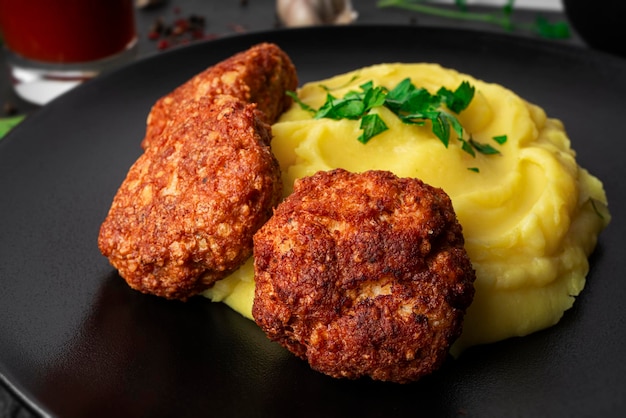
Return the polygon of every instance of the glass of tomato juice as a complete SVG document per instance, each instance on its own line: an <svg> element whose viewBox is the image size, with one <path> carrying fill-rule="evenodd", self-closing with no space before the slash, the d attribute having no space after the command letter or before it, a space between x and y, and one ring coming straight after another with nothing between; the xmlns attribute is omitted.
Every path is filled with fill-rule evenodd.
<svg viewBox="0 0 626 418"><path fill-rule="evenodd" d="M0 27L5 53L16 93L27 101L42 105L82 82L110 69L132 60L136 56L137 36L134 10L134 0L0 0Z"/></svg>

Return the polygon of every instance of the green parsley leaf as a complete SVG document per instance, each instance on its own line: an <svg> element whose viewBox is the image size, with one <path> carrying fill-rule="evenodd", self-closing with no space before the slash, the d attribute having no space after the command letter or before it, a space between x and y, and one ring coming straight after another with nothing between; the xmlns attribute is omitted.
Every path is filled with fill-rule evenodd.
<svg viewBox="0 0 626 418"><path fill-rule="evenodd" d="M16 116L8 117L4 118L0 118L0 139L4 137L7 133L22 121L25 117L25 115L20 115Z"/></svg>
<svg viewBox="0 0 626 418"><path fill-rule="evenodd" d="M317 111L313 108L305 103L298 97L296 92L287 89L286 94L294 100L303 110L308 111L312 113L316 113Z"/></svg>
<svg viewBox="0 0 626 418"><path fill-rule="evenodd" d="M365 108L364 103L359 100L355 100L351 99L343 100L339 99L341 100L337 100L332 108L333 119L345 119L358 120L363 115Z"/></svg>
<svg viewBox="0 0 626 418"><path fill-rule="evenodd" d="M314 116L315 119L320 119L326 117L333 119L337 119L333 113L334 103L335 97L330 94L327 94L325 103L317 111Z"/></svg>
<svg viewBox="0 0 626 418"><path fill-rule="evenodd" d="M437 94L443 98L443 101L450 110L455 113L458 114L467 108L473 98L476 89L466 81L463 81L455 91L453 92L444 87L440 88Z"/></svg>
<svg viewBox="0 0 626 418"><path fill-rule="evenodd" d="M467 170L478 173L480 172L479 168L475 167L468 167Z"/></svg>
<svg viewBox="0 0 626 418"><path fill-rule="evenodd" d="M367 89L362 86L361 87L364 91L364 95L363 99L365 110L364 108L364 112L367 112L373 108L381 106L385 104L386 96L386 92L384 88L380 87L373 88L368 84Z"/></svg>
<svg viewBox="0 0 626 418"><path fill-rule="evenodd" d="M449 144L450 126L446 117L444 113L439 113L434 118L430 118L432 125L432 129L433 133L437 136L447 149Z"/></svg>
<svg viewBox="0 0 626 418"><path fill-rule="evenodd" d="M364 114L364 105L362 101L352 96L347 96L341 99L336 98L330 94L327 94L326 102L323 105L316 113L314 116L315 119L327 118L336 120L345 119L357 120Z"/></svg>
<svg viewBox="0 0 626 418"><path fill-rule="evenodd" d="M402 110L402 106L407 102L407 97L410 97L411 93L415 90L415 86L411 82L410 77L403 80L387 93L385 100L385 106L389 108L392 111L396 113Z"/></svg>
<svg viewBox="0 0 626 418"><path fill-rule="evenodd" d="M389 129L388 127L379 115L375 113L364 115L361 121L360 128L364 131L358 138L359 141L364 144L368 142L371 138Z"/></svg>
<svg viewBox="0 0 626 418"><path fill-rule="evenodd" d="M439 108L441 107L441 97L437 95L432 95L424 88L415 88L405 97L400 109L401 112L411 113L416 114L420 113L429 114L437 113Z"/></svg>
<svg viewBox="0 0 626 418"><path fill-rule="evenodd" d="M491 145L483 143L478 142L470 138L469 142L472 147L476 150L482 154L487 155L501 154L500 153L500 151L492 147Z"/></svg>
<svg viewBox="0 0 626 418"><path fill-rule="evenodd" d="M502 145L507 142L507 135L500 135L492 138L494 141L501 145Z"/></svg>
<svg viewBox="0 0 626 418"><path fill-rule="evenodd" d="M462 146L462 150L474 157L476 156L474 149L470 143L466 140L465 139L461 139Z"/></svg>
<svg viewBox="0 0 626 418"><path fill-rule="evenodd" d="M462 139L464 130L460 122L455 116L445 112L441 112L445 117L452 128L457 135L457 138Z"/></svg>

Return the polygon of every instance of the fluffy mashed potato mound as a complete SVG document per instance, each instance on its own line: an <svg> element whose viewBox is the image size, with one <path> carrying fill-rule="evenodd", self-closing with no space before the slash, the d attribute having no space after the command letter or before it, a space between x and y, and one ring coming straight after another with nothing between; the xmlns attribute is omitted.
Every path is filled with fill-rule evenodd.
<svg viewBox="0 0 626 418"><path fill-rule="evenodd" d="M433 94L442 86L454 91L462 81L467 81L477 89L471 104L457 116L468 135L479 142L492 144L501 154L472 156L462 150L459 142L452 138L447 148L433 134L429 123L422 126L404 124L385 107L375 108L390 129L363 144L356 139L360 134L359 121L347 120L313 119L311 113L294 104L273 127L272 149L281 165L285 196L292 191L294 179L335 168L358 172L374 169L391 171L400 177L414 177L448 192L463 229L466 249L476 271L475 298L466 315L463 333L452 349L455 354L470 346L526 335L556 324L584 287L589 268L588 257L595 247L599 233L609 222L606 196L601 182L577 164L574 151L561 122L547 117L541 108L526 101L502 86L485 82L437 64L380 64L302 86L297 95L303 102L317 109L325 102L328 88L337 98L369 81L390 89L409 76L415 86L425 88ZM238 271L204 294L213 300L222 301L250 319L254 290L253 265L249 262ZM507 135L507 142L499 146L491 138Z"/></svg>

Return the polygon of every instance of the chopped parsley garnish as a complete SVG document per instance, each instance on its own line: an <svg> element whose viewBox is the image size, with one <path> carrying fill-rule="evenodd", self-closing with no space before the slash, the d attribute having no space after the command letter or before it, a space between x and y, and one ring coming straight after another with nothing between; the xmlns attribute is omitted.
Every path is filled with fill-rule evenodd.
<svg viewBox="0 0 626 418"><path fill-rule="evenodd" d="M4 137L8 132L22 121L25 117L25 115L20 115L4 118L0 118L0 139Z"/></svg>
<svg viewBox="0 0 626 418"><path fill-rule="evenodd" d="M507 142L507 138L508 139L506 135L499 135L501 136L496 136L492 138L494 141L501 145L502 145Z"/></svg>
<svg viewBox="0 0 626 418"><path fill-rule="evenodd" d="M382 119L378 114L368 114L363 116L361 120L360 129L364 132L357 139L362 143L366 143L373 137L389 129Z"/></svg>
<svg viewBox="0 0 626 418"><path fill-rule="evenodd" d="M479 152L486 155L500 154L500 152L499 151L488 144L479 143L470 138L469 142L472 146L475 149Z"/></svg>
<svg viewBox="0 0 626 418"><path fill-rule="evenodd" d="M361 120L360 128L362 132L358 140L364 144L380 133L389 129L379 114L371 111L378 107L384 106L397 116L403 123L423 126L430 121L432 133L448 148L451 132L455 133L464 151L475 157L476 152L486 155L501 154L494 146L476 141L470 137L466 139L464 129L456 116L468 107L474 97L475 89L469 82L463 81L453 92L442 86L434 95L425 89L416 87L407 77L390 90L381 86L374 86L373 82L369 81L359 86L360 91L350 91L341 98L334 97L329 88L322 86L327 94L325 103L317 110L300 100L294 91L287 92L303 109L312 113L315 119L327 118L337 120L343 119ZM501 145L506 142L506 134L492 138L495 142Z"/></svg>

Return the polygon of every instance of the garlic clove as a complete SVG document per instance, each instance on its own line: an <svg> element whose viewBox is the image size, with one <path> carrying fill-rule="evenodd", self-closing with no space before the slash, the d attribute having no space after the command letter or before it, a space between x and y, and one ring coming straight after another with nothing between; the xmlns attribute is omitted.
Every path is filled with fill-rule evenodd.
<svg viewBox="0 0 626 418"><path fill-rule="evenodd" d="M357 19L358 14L354 9L350 0L276 0L276 6L277 14L282 24L287 27L295 27L319 25L330 24L348 24L353 22Z"/></svg>

